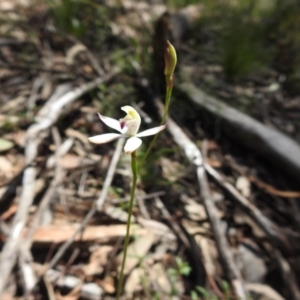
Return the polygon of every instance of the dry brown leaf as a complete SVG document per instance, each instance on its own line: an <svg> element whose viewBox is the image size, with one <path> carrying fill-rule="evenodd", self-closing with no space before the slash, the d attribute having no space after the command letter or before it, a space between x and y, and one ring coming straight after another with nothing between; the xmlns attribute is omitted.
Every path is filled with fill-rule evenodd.
<svg viewBox="0 0 300 300"><path fill-rule="evenodd" d="M166 294L170 294L172 289L172 287L167 273L164 267L161 263L156 263L150 268L149 269L149 276L153 286L155 286L158 290L158 292L161 292Z"/></svg>
<svg viewBox="0 0 300 300"><path fill-rule="evenodd" d="M105 214L106 214L112 218L116 220L118 220L122 222L126 222L128 218L128 213L123 210L112 205L107 205L104 209ZM136 221L135 218L135 216L132 216L131 219L134 223Z"/></svg>
<svg viewBox="0 0 300 300"><path fill-rule="evenodd" d="M77 130L71 129L73 128L68 128L65 132L68 137L75 138L79 140L84 144L86 145L90 145L90 142L88 141L88 137L84 134L80 132Z"/></svg>
<svg viewBox="0 0 300 300"><path fill-rule="evenodd" d="M13 165L13 173L16 174L20 173L23 168L24 168L25 164L25 160L24 155L20 154L10 153L9 152L6 156L8 159Z"/></svg>
<svg viewBox="0 0 300 300"><path fill-rule="evenodd" d="M237 225L243 225L247 224L252 230L253 234L257 237L262 238L266 238L266 234L257 224L250 216L243 212L239 212L234 215L234 220Z"/></svg>
<svg viewBox="0 0 300 300"><path fill-rule="evenodd" d="M18 207L16 204L12 204L8 209L9 210L7 210L0 216L0 220L3 221L7 220L9 218L17 211Z"/></svg>
<svg viewBox="0 0 300 300"><path fill-rule="evenodd" d="M4 195L8 188L9 187L4 184L7 184L7 181L4 177L3 179L0 175L0 185L4 185L0 187L0 197L1 199L3 195Z"/></svg>
<svg viewBox="0 0 300 300"><path fill-rule="evenodd" d="M108 276L106 276L102 282L101 280L101 284L99 284L104 290L107 293L111 294L115 293L115 286L114 279L112 277Z"/></svg>
<svg viewBox="0 0 300 300"><path fill-rule="evenodd" d="M118 19L118 23L116 22L111 22L109 23L112 33L117 36L121 35L123 36L132 37L130 38L137 36L137 32L136 31L133 27L128 24L128 16L124 16L126 17L119 17ZM136 16L133 15L131 16L136 18Z"/></svg>
<svg viewBox="0 0 300 300"><path fill-rule="evenodd" d="M93 68L89 65L84 65L83 68L84 72L89 73L87 74L92 74L93 72Z"/></svg>
<svg viewBox="0 0 300 300"><path fill-rule="evenodd" d="M15 7L15 3L12 2L14 1L4 1L6 0L0 2L0 10L5 11L10 11L14 9Z"/></svg>
<svg viewBox="0 0 300 300"><path fill-rule="evenodd" d="M196 221L203 221L207 219L207 215L203 205L199 204L194 201L190 199L188 204L185 205L185 209L187 212L190 219Z"/></svg>
<svg viewBox="0 0 300 300"><path fill-rule="evenodd" d="M178 242L177 244L175 240L174 242L166 241L161 240L159 244L155 247L155 252L150 254L152 255L148 257L147 262L149 264L151 264L151 259L152 261L153 264L154 262L155 261L159 261L164 257L166 253L171 252L175 252L178 247Z"/></svg>
<svg viewBox="0 0 300 300"><path fill-rule="evenodd" d="M129 274L136 265L140 262L143 257L145 257L150 248L154 242L155 240L155 234L150 231L149 230L145 236L135 238L133 242L128 246L127 253L126 264L125 262L124 273L125 275ZM118 262L121 262L123 257L123 252L121 252L118 256ZM119 269L120 272L121 265L119 265L118 269Z"/></svg>
<svg viewBox="0 0 300 300"><path fill-rule="evenodd" d="M12 99L6 103L1 107L1 112L5 114L6 113L8 113L12 111L16 112L20 110L18 109L24 107L27 100L28 99L26 95L20 95L13 99ZM30 91L28 91L29 93L30 95Z"/></svg>
<svg viewBox="0 0 300 300"><path fill-rule="evenodd" d="M24 147L25 143L25 136L26 132L22 130L18 130L16 133L12 133L12 137L11 139L19 146Z"/></svg>
<svg viewBox="0 0 300 300"><path fill-rule="evenodd" d="M209 140L207 144L207 149L208 151L215 150L219 150L220 148L218 144L213 140Z"/></svg>
<svg viewBox="0 0 300 300"><path fill-rule="evenodd" d="M72 169L77 168L81 165L82 161L82 158L79 156L73 154L69 154L69 153L63 156L59 159L59 165L65 169Z"/></svg>
<svg viewBox="0 0 300 300"><path fill-rule="evenodd" d="M156 236L156 237L160 239L163 237L164 241L170 243L168 242L173 242L177 240L176 236L174 234L169 227L162 223L158 221L150 219L147 219L139 218L138 221L142 226L146 228L151 232L153 232Z"/></svg>
<svg viewBox="0 0 300 300"><path fill-rule="evenodd" d="M182 221L182 225L187 231L190 235L194 235L198 234L203 235L209 235L211 234L210 225L208 222L201 224L201 226L196 223L196 222L183 218Z"/></svg>
<svg viewBox="0 0 300 300"><path fill-rule="evenodd" d="M44 189L45 185L45 180L41 178L40 178L36 180L34 184L34 191L35 195L36 195L42 191Z"/></svg>
<svg viewBox="0 0 300 300"><path fill-rule="evenodd" d="M220 168L222 167L222 163L220 161L212 159L208 157L207 156L205 160L206 162L207 163L214 168Z"/></svg>
<svg viewBox="0 0 300 300"><path fill-rule="evenodd" d="M178 180L182 174L183 167L182 166L179 162L163 157L161 158L160 159L160 164L162 168L163 177L168 180L174 182Z"/></svg>
<svg viewBox="0 0 300 300"><path fill-rule="evenodd" d="M2 126L6 124L13 125L17 124L20 120L20 117L12 115L2 114L0 114L0 126ZM0 73L0 77L1 79L1 75Z"/></svg>
<svg viewBox="0 0 300 300"><path fill-rule="evenodd" d="M11 178L13 175L13 165L8 159L6 156L0 156L0 172L2 172L7 175L6 176L7 178Z"/></svg>
<svg viewBox="0 0 300 300"><path fill-rule="evenodd" d="M108 257L109 253L113 250L113 246L104 245L100 246L97 250L93 251L90 257L89 263L82 267L83 270L85 274L91 276L91 275L100 274L103 272L105 264L106 266L108 259Z"/></svg>
<svg viewBox="0 0 300 300"><path fill-rule="evenodd" d="M43 86L40 94L40 98L44 100L48 99L51 95L53 91L53 85L51 79L51 78L46 77L48 78L45 78Z"/></svg>
<svg viewBox="0 0 300 300"><path fill-rule="evenodd" d="M142 279L145 274L144 270L141 268L135 268L130 274L127 279L126 282L124 289L126 294L129 299L132 298L132 297L134 293L142 290Z"/></svg>
<svg viewBox="0 0 300 300"><path fill-rule="evenodd" d="M0 299L5 300L12 300L13 299L13 295L6 292L5 291L3 295L2 293L2 298Z"/></svg>
<svg viewBox="0 0 300 300"><path fill-rule="evenodd" d="M74 60L77 55L82 52L85 52L87 47L82 44L75 44L67 51L66 58L66 64L71 65L74 63Z"/></svg>
<svg viewBox="0 0 300 300"><path fill-rule="evenodd" d="M195 238L195 239L201 250L204 265L205 265L206 272L212 276L213 277L215 277L216 273L216 268L218 264L218 252L214 241L205 237L198 235Z"/></svg>
<svg viewBox="0 0 300 300"><path fill-rule="evenodd" d="M68 295L62 296L59 292L58 290L55 294L56 295L56 299L59 300L75 300L79 299L80 295L78 292L78 295Z"/></svg>
<svg viewBox="0 0 300 300"><path fill-rule="evenodd" d="M251 185L247 177L243 176L239 176L236 181L236 186L237 190L239 190L244 197L248 198L250 196L251 192Z"/></svg>

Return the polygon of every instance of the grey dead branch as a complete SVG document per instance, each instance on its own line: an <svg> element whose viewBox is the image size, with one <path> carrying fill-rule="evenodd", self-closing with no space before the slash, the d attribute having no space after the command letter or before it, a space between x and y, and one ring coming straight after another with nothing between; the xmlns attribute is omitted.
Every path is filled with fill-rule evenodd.
<svg viewBox="0 0 300 300"><path fill-rule="evenodd" d="M235 261L227 243L224 238L224 232L219 220L217 211L214 207L212 199L209 202L204 200L209 197L209 193L207 179L205 175L205 171L219 184L232 195L234 200L238 202L249 214L250 216L263 230L270 240L271 245L275 248L279 246L284 251L289 251L289 242L284 235L276 225L265 217L265 215L244 196L231 184L224 179L221 175L208 164L204 162L201 154L197 147L169 117L168 122L168 128L174 139L182 148L187 158L196 166L202 198L215 236L218 251L228 271L228 275L231 280L232 286L239 297L246 297L246 289ZM284 270L285 278L292 278L289 282L285 281L286 286L292 299L299 299L299 290L297 285L295 276L291 272L291 266L278 250L275 256L278 265L282 271ZM214 274L209 263L212 259L206 253L205 249L202 256L206 271L209 277ZM297 148L298 146L290 139L281 134L278 134ZM162 113L162 107L158 99L156 99L156 104L160 113ZM145 79L142 84L147 89L147 82ZM199 246L205 247L206 243L198 243ZM192 233L188 224L186 222L187 230ZM209 283L213 286L216 284L212 281ZM272 299L272 293L270 290L270 298ZM184 91L188 93L188 89ZM201 95L204 93L201 90ZM248 265L245 262L244 266ZM199 239L203 241L206 239ZM219 110L215 110L219 113ZM249 268L248 272L251 272Z"/></svg>
<svg viewBox="0 0 300 300"><path fill-rule="evenodd" d="M227 105L223 102L197 88L191 81L189 74L191 70L183 67L183 70L181 76L183 81L178 88L189 96L190 100L202 109L212 114L214 118L219 120L223 125L222 127L225 134L259 154L267 159L278 167L284 172L297 180L300 178L300 147L298 143L279 131L264 125L253 118Z"/></svg>
<svg viewBox="0 0 300 300"><path fill-rule="evenodd" d="M84 85L74 90L70 90L66 92L66 86L58 87L57 91L53 97L49 99L48 105L44 106L44 110L41 110L36 119L37 123L33 124L27 131L25 141L25 168L23 178L23 186L20 200L20 204L7 240L0 256L1 273L0 286L0 295L1 295L5 286L16 259L21 242L21 233L27 221L29 209L32 203L34 196L34 186L36 175L36 169L33 164L35 159L37 156L38 147L42 140L44 131L54 124L58 118L63 112L63 108L75 101L84 94L98 86L99 84L112 78L115 74L115 72L103 78L98 78L92 82Z"/></svg>
<svg viewBox="0 0 300 300"><path fill-rule="evenodd" d="M184 133L176 123L170 118L168 118L168 129L172 135L175 141L182 149L189 160L196 168L201 197L205 207L208 219L209 219L216 242L219 254L225 266L226 271L235 295L240 299L246 299L246 290L245 290L241 275L234 261L233 254L231 251L225 236L223 232L216 208L211 198L207 178L205 172L202 155L200 151L196 146ZM158 99L155 100L161 115L163 114L163 109Z"/></svg>
<svg viewBox="0 0 300 300"><path fill-rule="evenodd" d="M220 222L217 211L209 194L207 179L205 175L205 165L203 162L202 155L198 149L175 123L169 117L168 122L168 128L174 139L182 148L189 160L196 166L201 194L215 237L219 254L222 258L223 261L226 266L231 283L237 296L242 299L246 299L246 294L244 285L242 281L241 276L235 263L233 258L233 254L229 251L229 246L226 241ZM300 295L295 276L291 273L291 269L289 265L279 252L276 252L278 262L282 270L285 274L285 277L290 279L285 281L290 291L290 294L293 299L299 299ZM273 234L271 235L269 231L271 223L260 213L255 209L258 213L252 214L263 227L271 237L277 236ZM238 196L238 200L242 200L240 203L247 204L247 208L252 206L243 196L230 185L224 185L230 187L229 190ZM217 173L211 167L207 165L206 169L209 169L208 173L216 175ZM219 176L215 176L215 180L217 177L220 183L225 181ZM159 104L161 114L163 110Z"/></svg>

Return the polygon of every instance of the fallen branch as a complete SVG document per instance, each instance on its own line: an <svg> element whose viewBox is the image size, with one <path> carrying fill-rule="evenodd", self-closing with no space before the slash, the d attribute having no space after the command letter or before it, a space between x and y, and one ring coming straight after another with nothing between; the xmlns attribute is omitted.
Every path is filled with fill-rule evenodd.
<svg viewBox="0 0 300 300"><path fill-rule="evenodd" d="M124 141L123 139L119 139L117 143L116 149L112 158L105 180L103 188L95 206L89 212L81 223L79 227L75 230L70 238L66 241L64 243L60 248L56 254L52 259L49 264L49 269L55 266L59 260L74 241L79 233L83 231L86 226L97 211L97 210L101 210L103 206L108 193L108 190L111 184L119 159L123 149Z"/></svg>
<svg viewBox="0 0 300 300"><path fill-rule="evenodd" d="M220 255L227 264L227 268L231 268L229 275L234 276L231 283L235 291L236 295L245 291L244 288L239 281L240 277L234 277L238 276L235 269L235 265L233 261L231 263L232 253L223 250L229 246L222 232L218 228L218 222L216 209L213 203L212 199L210 199L209 194L204 167L208 173L220 183L225 189L231 193L234 197L246 210L250 215L261 227L267 234L270 239L272 244L276 244L288 251L289 247L288 241L280 231L278 227L262 214L263 213L237 191L232 185L227 182L208 164L202 164L202 157L200 152L194 143L193 144L180 128L170 119L168 119L168 128L176 143L177 143L181 146L189 160L197 166L197 172L199 183L201 187L203 201L214 232L218 249ZM276 258L284 277L289 279L284 281L285 285L290 295L291 299L296 300L300 300L300 294L296 280L296 279L287 260L282 256L280 252L276 250ZM158 101L156 101L157 105L161 108L162 104Z"/></svg>
<svg viewBox="0 0 300 300"><path fill-rule="evenodd" d="M0 258L1 271L0 276L0 296L2 295L7 281L16 260L19 247L21 240L21 233L27 221L29 209L34 199L34 189L36 174L36 170L34 163L38 153L38 147L42 140L40 133L44 130L50 128L56 121L63 112L63 108L67 105L70 104L86 93L95 88L100 84L112 78L117 72L115 71L103 78L97 78L93 81L66 93L55 99L54 98L50 99L39 113L36 119L38 122L30 126L26 133L25 142L25 160L26 168L23 175L22 189L19 204L18 210L13 221L9 236L2 250Z"/></svg>
<svg viewBox="0 0 300 300"><path fill-rule="evenodd" d="M126 226L123 224L119 224L117 225L99 225L95 226L91 225L85 227L81 235L78 234L75 238L73 242L88 242L97 241L100 243L108 243L121 237L122 239L126 233ZM81 224L75 224L65 225L54 225L44 226L38 229L35 233L33 237L33 243L41 244L59 244L69 240L73 236L74 232L78 232L78 229L82 228ZM145 235L150 231L136 224L132 224L132 228L129 234L135 234L139 236Z"/></svg>
<svg viewBox="0 0 300 300"><path fill-rule="evenodd" d="M187 78L182 78L187 81L179 85L179 89L183 92L197 105L202 109L211 113L218 121L223 123L221 127L225 134L252 150L258 153L281 169L284 172L292 177L299 182L300 180L300 145L290 138L277 130L270 128L249 116L231 107L211 96L205 93L187 80Z"/></svg>
<svg viewBox="0 0 300 300"><path fill-rule="evenodd" d="M267 235L274 245L278 246L279 248L287 253L291 253L291 248L290 243L283 232L279 229L277 225L270 220L253 204L236 189L233 185L228 182L213 168L209 164L205 163L204 165L207 172L212 178L232 196L235 201L240 205L248 212L251 217L261 228Z"/></svg>
<svg viewBox="0 0 300 300"><path fill-rule="evenodd" d="M200 188L200 192L215 239L218 251L219 254L224 264L227 276L229 280L234 293L236 297L241 300L246 300L247 298L246 293L240 272L235 263L234 258L227 240L222 228L216 207L210 195L209 187L203 163L202 155L200 151L197 147L170 117L167 121L168 125L168 129L174 140L183 150L188 159L196 168L198 180ZM155 99L155 103L159 110L160 115L163 113L163 108L161 102L157 99Z"/></svg>

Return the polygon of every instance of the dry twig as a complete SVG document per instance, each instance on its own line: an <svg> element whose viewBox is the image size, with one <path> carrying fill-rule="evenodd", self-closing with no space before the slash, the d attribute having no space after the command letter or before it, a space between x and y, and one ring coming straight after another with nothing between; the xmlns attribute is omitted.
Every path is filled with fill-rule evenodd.
<svg viewBox="0 0 300 300"><path fill-rule="evenodd" d="M168 118L168 129L176 143L184 150L185 154L189 161L195 165L197 171L197 175L200 188L201 197L203 201L207 214L216 242L219 254L225 266L226 272L235 295L242 300L247 298L244 286L240 272L235 263L230 247L222 229L217 210L210 195L209 187L203 163L203 159L200 151L197 147L184 133L175 123L172 119ZM162 106L157 98L156 103L159 109L160 113L163 111Z"/></svg>
<svg viewBox="0 0 300 300"><path fill-rule="evenodd" d="M260 154L273 163L284 172L296 180L299 180L300 176L300 148L299 144L284 134L272 128L268 127L249 116L229 106L210 95L208 95L194 85L191 79L186 76L182 73L185 82L179 85L180 90L188 95L192 101L206 111L214 115L223 124L222 128L227 135L235 139L240 143Z"/></svg>
<svg viewBox="0 0 300 300"><path fill-rule="evenodd" d="M75 231L71 238L62 245L56 254L52 259L49 264L49 269L56 265L59 260L65 252L70 246L74 241L77 235L84 230L85 227L96 212L97 210L101 210L108 193L108 190L110 186L120 157L124 143L124 139L118 139L117 146L110 164L109 169L107 175L105 179L104 185L99 198L98 199L95 207L93 207L82 222L80 227Z"/></svg>
<svg viewBox="0 0 300 300"><path fill-rule="evenodd" d="M40 133L53 125L62 113L65 106L75 101L80 97L100 84L112 78L117 72L116 70L103 78L97 78L93 81L66 93L62 95L50 103L48 101L45 107L39 112L36 123L30 126L26 133L25 152L25 160L26 168L23 177L22 189L19 207L14 219L10 233L4 246L0 258L1 271L0 282L0 296L1 296L16 259L21 240L21 233L27 221L28 213L34 197L34 187L36 175L36 170L34 163L38 153L38 147L42 140Z"/></svg>

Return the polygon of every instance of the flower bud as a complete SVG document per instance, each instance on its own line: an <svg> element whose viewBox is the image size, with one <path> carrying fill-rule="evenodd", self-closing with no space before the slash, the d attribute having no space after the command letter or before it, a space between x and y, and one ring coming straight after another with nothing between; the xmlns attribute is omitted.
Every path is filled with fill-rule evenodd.
<svg viewBox="0 0 300 300"><path fill-rule="evenodd" d="M164 58L165 58L165 68L164 73L168 82L169 81L173 78L173 74L176 66L177 60L176 50L175 49L172 44L168 41L167 42Z"/></svg>

